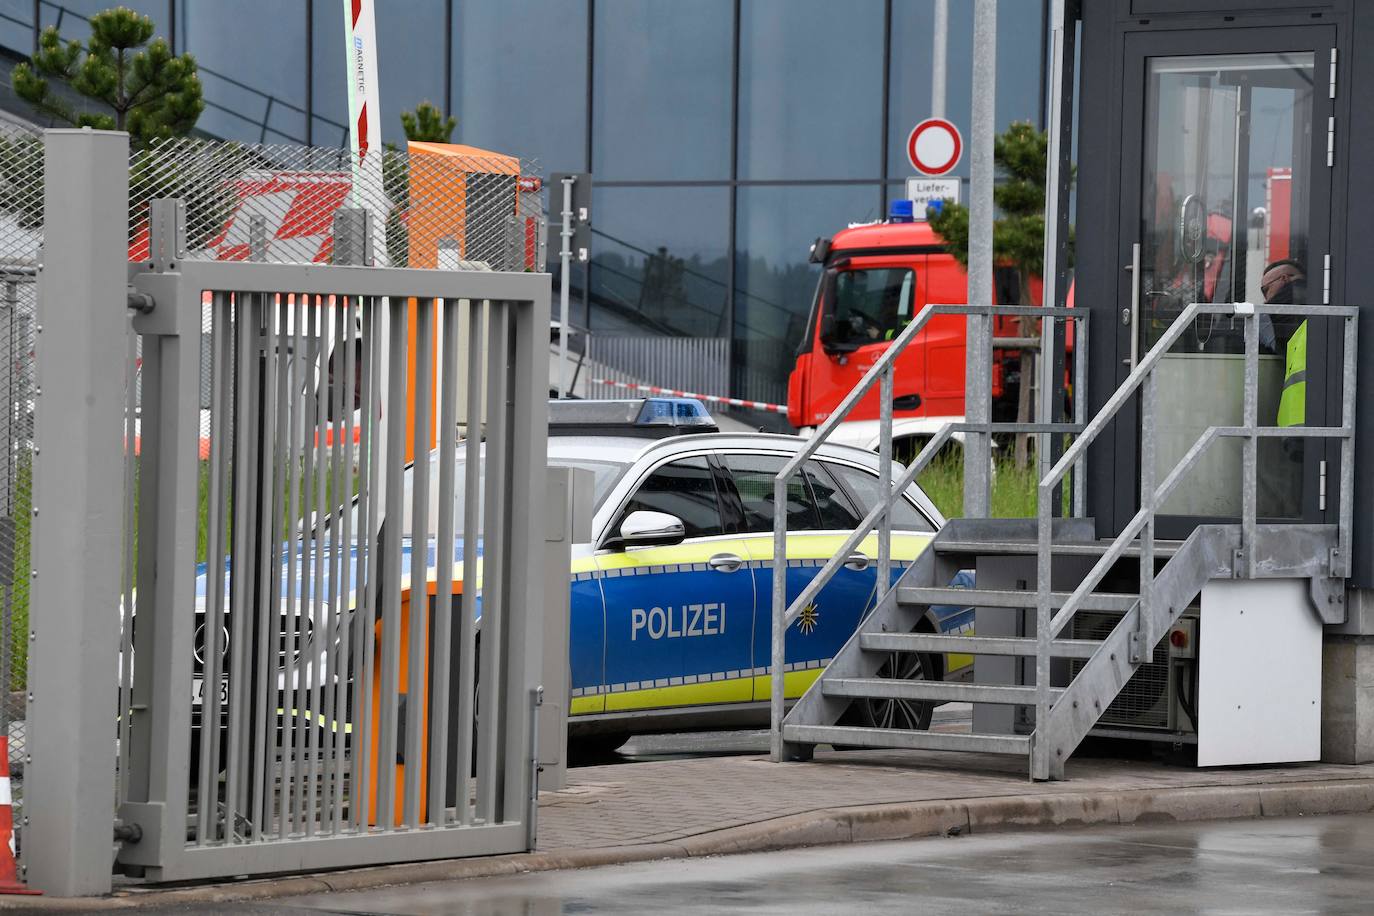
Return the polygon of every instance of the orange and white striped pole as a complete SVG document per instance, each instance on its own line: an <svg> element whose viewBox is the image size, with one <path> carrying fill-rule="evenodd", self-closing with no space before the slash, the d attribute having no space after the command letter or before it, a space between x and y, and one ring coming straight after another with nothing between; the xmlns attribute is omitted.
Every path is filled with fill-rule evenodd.
<svg viewBox="0 0 1374 916"><path fill-rule="evenodd" d="M43 891L28 888L19 878L14 833L12 801L9 766L8 735L0 735L0 894L37 895Z"/></svg>

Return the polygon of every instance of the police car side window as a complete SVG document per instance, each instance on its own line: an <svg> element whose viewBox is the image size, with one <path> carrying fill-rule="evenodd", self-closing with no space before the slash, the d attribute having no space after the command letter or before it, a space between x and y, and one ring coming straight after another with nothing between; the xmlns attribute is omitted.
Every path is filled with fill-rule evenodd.
<svg viewBox="0 0 1374 916"><path fill-rule="evenodd" d="M879 478L874 474L854 467L827 462L826 466L842 483L858 503L858 509L866 515L882 498ZM905 499L894 500L893 517L893 528L926 532L934 530L931 524Z"/></svg>
<svg viewBox="0 0 1374 916"><path fill-rule="evenodd" d="M722 535L722 525L715 484L709 464L703 456L676 460L658 468L647 478L626 505L610 530L617 534L625 518L632 512L642 510L670 513L682 520L687 538Z"/></svg>
<svg viewBox="0 0 1374 916"><path fill-rule="evenodd" d="M774 523L774 480L787 460L779 456L730 454L723 457L741 499L745 517L743 531L749 533L772 532ZM817 530L822 527L810 489L801 474L796 474L788 481L787 496L787 526L789 531Z"/></svg>
<svg viewBox="0 0 1374 916"><path fill-rule="evenodd" d="M862 514L857 512L848 495L840 489L822 465L814 461L807 461L804 466L807 478L810 483L820 517L821 529L853 531L862 520Z"/></svg>

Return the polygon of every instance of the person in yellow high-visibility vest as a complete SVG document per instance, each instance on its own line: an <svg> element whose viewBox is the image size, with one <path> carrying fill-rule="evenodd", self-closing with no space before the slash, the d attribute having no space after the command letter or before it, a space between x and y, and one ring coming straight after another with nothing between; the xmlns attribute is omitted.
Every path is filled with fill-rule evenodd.
<svg viewBox="0 0 1374 916"><path fill-rule="evenodd" d="M1303 319L1287 340L1283 365L1283 393L1279 397L1278 426L1302 426L1307 418L1307 320ZM1268 304L1303 305L1307 279L1301 262L1286 259L1269 264L1260 278L1260 293ZM1279 340L1275 333L1275 323L1292 325L1292 321L1278 320L1261 326L1261 341L1271 352L1278 353ZM1295 457L1301 454L1301 439L1293 439L1292 444L1285 442L1285 451Z"/></svg>
<svg viewBox="0 0 1374 916"><path fill-rule="evenodd" d="M1277 425L1281 427L1301 426L1305 421L1307 338L1308 322L1304 319L1287 339L1284 382L1276 419ZM1260 289L1266 303L1303 305L1305 280L1305 272L1300 262L1288 259L1273 262L1267 266L1261 278ZM1274 329L1275 322L1269 322L1267 328L1262 328L1262 342L1273 352L1278 352L1278 342Z"/></svg>

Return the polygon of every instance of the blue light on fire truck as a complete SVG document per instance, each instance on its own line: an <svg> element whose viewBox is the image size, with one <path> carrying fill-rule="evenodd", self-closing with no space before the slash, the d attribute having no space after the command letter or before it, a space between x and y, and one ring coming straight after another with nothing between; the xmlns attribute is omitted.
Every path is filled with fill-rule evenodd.
<svg viewBox="0 0 1374 916"><path fill-rule="evenodd" d="M889 216L889 221L895 223L909 223L914 222L913 200L908 199L895 199L890 201Z"/></svg>

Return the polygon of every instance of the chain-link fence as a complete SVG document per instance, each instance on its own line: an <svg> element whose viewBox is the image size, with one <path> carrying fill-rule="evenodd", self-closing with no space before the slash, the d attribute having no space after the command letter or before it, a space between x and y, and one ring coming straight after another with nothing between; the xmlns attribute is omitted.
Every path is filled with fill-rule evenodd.
<svg viewBox="0 0 1374 916"><path fill-rule="evenodd" d="M0 600L0 734L7 735L17 805L22 798L22 777L26 730L25 707L30 586L30 537L32 509L33 414L36 292L43 208L43 149L40 136L15 128L0 129L0 448Z"/></svg>
<svg viewBox="0 0 1374 916"><path fill-rule="evenodd" d="M388 148L370 153L357 168L348 150L275 145L248 145L184 138L159 141L130 155L130 259L147 259L149 239L148 209L151 199L174 196L186 202L185 258L223 260L258 260L281 263L328 263L334 260L333 222L340 208L362 208L372 219L373 261L380 266L521 271L543 269L543 215L535 164L514 157L489 155L450 145L412 144L410 151Z"/></svg>
<svg viewBox="0 0 1374 916"><path fill-rule="evenodd" d="M347 150L178 138L159 141L130 153L129 261L148 260L151 251L150 202L157 198L180 198L185 205L183 260L257 260L281 263L329 263L335 259L333 228L340 209L360 208L370 215L372 263L397 267L519 271L544 270L544 215L536 163L450 145L416 144L409 151L387 148L359 167ZM43 135L0 126L0 397L0 592L0 728L8 732L12 773L21 777L24 755L30 570L29 537L32 514L33 400L35 381L36 285L43 232ZM135 454L140 446L140 398L136 387L129 430ZM203 359L202 407L208 408L210 360ZM210 340L213 329L208 297L202 320L203 339ZM202 443L208 441L209 409L202 411ZM16 805L21 801L22 781L15 781ZM131 529L131 549L136 550L137 533Z"/></svg>
<svg viewBox="0 0 1374 916"><path fill-rule="evenodd" d="M170 138L130 152L129 260L144 261L150 256L150 203L156 198L178 198L185 204L184 258L195 260L252 260L279 263L332 263L336 258L334 230L336 216L343 209L363 209L369 217L372 263L379 266L520 271L544 270L544 216L537 163L453 145L413 144L407 151L389 147L358 162L348 150L284 145L230 143L196 138ZM210 359L202 359L202 407L209 408ZM203 339L208 341L213 332L208 298L202 320ZM209 441L209 411L202 413L201 441Z"/></svg>

